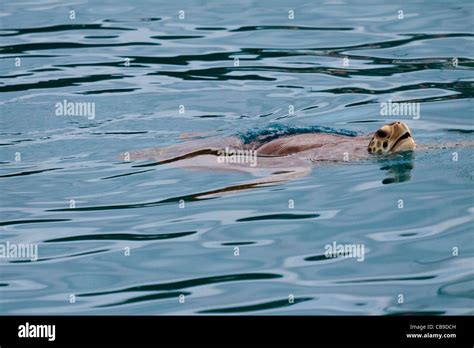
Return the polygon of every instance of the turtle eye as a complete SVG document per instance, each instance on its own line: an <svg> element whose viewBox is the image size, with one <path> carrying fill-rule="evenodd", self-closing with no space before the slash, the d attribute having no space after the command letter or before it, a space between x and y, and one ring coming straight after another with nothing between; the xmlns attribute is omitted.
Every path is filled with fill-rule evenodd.
<svg viewBox="0 0 474 348"><path fill-rule="evenodd" d="M379 130L376 132L378 137L383 138L385 138L387 136L387 132L384 132L386 131L379 129L381 130Z"/></svg>

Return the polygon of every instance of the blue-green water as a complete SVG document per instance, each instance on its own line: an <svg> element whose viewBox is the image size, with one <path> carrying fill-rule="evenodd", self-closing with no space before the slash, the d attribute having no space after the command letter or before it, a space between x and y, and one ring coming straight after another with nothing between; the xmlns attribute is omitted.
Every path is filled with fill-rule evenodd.
<svg viewBox="0 0 474 348"><path fill-rule="evenodd" d="M473 2L448 0L417 2L375 1L232 1L102 1L98 2L8 1L0 2L0 112L0 233L1 243L38 245L38 261L6 258L0 259L0 314L192 314L197 313L338 315L351 314L473 314L474 273L472 148L443 149L417 153L411 158L316 166L308 176L271 186L207 198L202 194L255 179L250 173L196 172L162 166L135 167L141 163L119 161L118 155L124 151L177 144L182 132L205 132L216 136L265 130L270 124L329 127L364 134L398 118L408 123L418 144L472 140L474 81ZM390 100L420 102L420 118L380 116L380 103ZM95 117L56 116L56 102L95 102ZM326 244L364 244L365 259L324 257ZM295 19L287 18L291 9Z"/></svg>

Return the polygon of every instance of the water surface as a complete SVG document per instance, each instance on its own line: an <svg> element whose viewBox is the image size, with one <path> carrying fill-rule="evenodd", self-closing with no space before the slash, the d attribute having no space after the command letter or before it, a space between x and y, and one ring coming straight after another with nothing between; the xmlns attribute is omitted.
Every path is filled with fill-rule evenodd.
<svg viewBox="0 0 474 348"><path fill-rule="evenodd" d="M38 261L1 259L0 313L5 314L272 314L327 315L472 314L474 285L473 200L473 149L457 148L458 161L453 161L453 149L442 149L395 160L373 160L358 164L322 165L301 179L231 194L202 197L204 193L252 180L250 173L191 172L162 165L140 166L148 162L121 162L117 156L124 151L177 144L183 132L201 132L221 136L267 128L269 124L330 127L364 134L398 118L409 124L418 143L472 140L474 83L473 4L462 1L389 2L371 1L236 1L224 3L219 1L102 1L98 2L14 1L0 3L0 134L0 235L2 243L35 243L39 249ZM421 118L380 116L380 103L392 100L420 103ZM351 258L325 258L325 246L334 242L364 244L366 253L363 263ZM65 101L95 103L95 117L56 116L56 104ZM288 10L295 10L295 19L288 19ZM396 18L401 8L405 18Z"/></svg>

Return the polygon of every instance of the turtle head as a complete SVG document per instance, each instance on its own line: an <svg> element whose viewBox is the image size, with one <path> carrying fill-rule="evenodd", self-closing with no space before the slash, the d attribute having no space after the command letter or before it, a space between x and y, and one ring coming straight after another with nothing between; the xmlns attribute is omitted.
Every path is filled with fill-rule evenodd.
<svg viewBox="0 0 474 348"><path fill-rule="evenodd" d="M416 145L409 129L405 123L398 121L383 126L375 132L368 146L368 152L374 154L391 154L406 151L411 151L415 149Z"/></svg>

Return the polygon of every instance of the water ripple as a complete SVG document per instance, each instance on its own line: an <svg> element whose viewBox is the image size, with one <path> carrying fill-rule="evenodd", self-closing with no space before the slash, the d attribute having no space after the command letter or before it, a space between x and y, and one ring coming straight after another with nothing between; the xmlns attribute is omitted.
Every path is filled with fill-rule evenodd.
<svg viewBox="0 0 474 348"><path fill-rule="evenodd" d="M269 273L246 273L244 274L234 274L218 276L199 278L166 283L162 283L143 285L135 286L122 289L98 292L81 294L78 296L84 297L95 296L119 293L149 291L166 291L183 289L187 288L213 284L231 282L263 280L282 278L282 275Z"/></svg>
<svg viewBox="0 0 474 348"><path fill-rule="evenodd" d="M275 122L287 127L341 129L354 136L371 133L383 124L399 119L407 122L418 144L439 148L439 144L452 141L464 144L472 139L472 100L474 96L473 5L457 1L451 6L425 1L405 4L405 19L398 20L396 5L347 2L343 7L327 3L299 2L291 5L297 15L290 21L286 5L267 6L252 0L247 4L191 3L182 8L175 2L162 2L157 18L146 4L115 2L114 6L77 2L78 18L69 20L67 3L41 1L29 4L29 11L15 1L2 3L0 104L1 228L9 242L38 244L39 260L6 259L0 281L2 314L274 314L446 315L472 314L472 202L473 158L470 147L419 152L412 158L395 158L344 165L322 164L300 179L261 185L251 173L227 173L184 170L171 166L185 156L158 162L120 162L117 155L131 149L174 146L190 139L240 134L265 134ZM362 243L367 253L363 263L350 258L325 258L324 245L334 243ZM80 116L55 116L55 104L63 99L97 104L95 120ZM387 100L420 103L420 119L405 115L382 115L379 106ZM79 294L73 307L65 300L70 293ZM123 247L133 247L133 257L125 257ZM397 304L398 293L405 293L406 304ZM180 294L191 297L184 305L178 301ZM274 173L286 174L292 169L279 167ZM181 9L187 10L185 20L177 17ZM216 154L196 151L189 156ZM287 295L294 294L294 303L288 301ZM77 207L68 208L72 198Z"/></svg>
<svg viewBox="0 0 474 348"><path fill-rule="evenodd" d="M160 240L178 238L191 235L197 233L197 231L190 231L186 232L179 232L164 234L141 234L119 233L88 235L77 235L72 237L68 237L52 239L43 241L46 243L61 242L88 241L111 240L139 241L154 240Z"/></svg>
<svg viewBox="0 0 474 348"><path fill-rule="evenodd" d="M231 313L241 313L258 311L275 309L293 306L299 303L314 300L310 297L302 297L300 298L294 298L291 302L287 299L273 301L251 305L232 307L213 309L199 311L198 313L212 313L216 314Z"/></svg>

